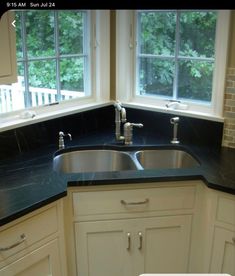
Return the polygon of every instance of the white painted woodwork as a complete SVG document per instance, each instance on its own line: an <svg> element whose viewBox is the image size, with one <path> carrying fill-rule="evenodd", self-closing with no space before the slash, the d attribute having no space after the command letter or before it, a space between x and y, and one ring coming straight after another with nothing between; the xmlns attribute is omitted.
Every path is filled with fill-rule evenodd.
<svg viewBox="0 0 235 276"><path fill-rule="evenodd" d="M0 275L3 276L34 276L32 275L39 276L61 276L62 274L61 267L60 269L59 245L57 240L53 240L45 245L25 255L21 258L0 269Z"/></svg>
<svg viewBox="0 0 235 276"><path fill-rule="evenodd" d="M189 209L193 208L196 190L194 186L190 186L186 187L169 187L153 188L127 189L112 191L113 190L105 191L74 192L73 197L74 215L75 217L91 215L106 214L125 213L159 211L181 209ZM149 203L131 206L125 205L121 203L121 199L128 203L144 202L147 198Z"/></svg>
<svg viewBox="0 0 235 276"><path fill-rule="evenodd" d="M218 202L217 220L226 223L231 224L235 226L235 199L234 199L230 197L220 196L218 200Z"/></svg>
<svg viewBox="0 0 235 276"><path fill-rule="evenodd" d="M144 261L144 269L140 272L151 273L184 273L188 272L189 248L190 244L191 222L191 215L186 215L182 216L175 216L159 217L151 219L142 219L141 224L142 226L140 230L137 230L142 232L144 237L143 242L143 250L137 250L137 253L143 255Z"/></svg>
<svg viewBox="0 0 235 276"><path fill-rule="evenodd" d="M214 235L212 256L211 261L210 272L215 273L226 273L235 276L235 228L234 231L230 231L230 230L217 227L215 227L215 231Z"/></svg>
<svg viewBox="0 0 235 276"><path fill-rule="evenodd" d="M191 220L191 216L171 216L167 217L107 221L85 222L75 223L76 248L77 256L77 267L78 275L97 276L134 276L144 272L169 272L187 272L190 238ZM128 242L128 232L130 237ZM142 240L139 235L141 232Z"/></svg>
<svg viewBox="0 0 235 276"><path fill-rule="evenodd" d="M7 84L17 82L17 76L16 55L16 46L15 29L12 24L14 20L14 13L10 11L8 11L1 17L0 24L0 62L0 84Z"/></svg>
<svg viewBox="0 0 235 276"><path fill-rule="evenodd" d="M21 222L9 228L4 231L0 231L0 247L6 247L11 245L20 240L20 235L24 234L26 238L25 242L24 242L16 247L6 251L1 252L0 257L0 261L2 261L8 257L15 254L20 251L24 249L46 237L58 231L58 227L57 214L56 206L55 206L39 214Z"/></svg>
<svg viewBox="0 0 235 276"><path fill-rule="evenodd" d="M128 231L124 221L103 221L99 222L91 222L75 223L75 227L77 264L78 275L95 276L132 276L131 270L130 257L131 252L127 250L127 236Z"/></svg>
<svg viewBox="0 0 235 276"><path fill-rule="evenodd" d="M197 191L196 186L197 182L187 182L187 184L178 182L160 183L156 185L153 183L142 185L125 185L90 187L88 188L84 187L72 188L69 193L69 200L71 200L71 207L69 207L72 212L71 223L75 226L68 229L71 236L71 229L74 229L75 248L73 250L73 243L70 239L70 247L69 252L75 255L75 260L68 260L71 267L76 264L76 269L71 269L71 275L85 276L135 276L145 272L152 273L157 272L168 273L175 272L184 273L188 272L192 218L195 206L195 200ZM128 241L128 232L130 236Z"/></svg>
<svg viewBox="0 0 235 276"><path fill-rule="evenodd" d="M66 252L65 249L64 232L63 209L63 203L61 199L55 202L41 208L5 225L0 228L0 255L0 276L30 276L34 275L41 276L67 276ZM22 234L25 234L25 239L19 244L17 244ZM10 245L16 245L12 249Z"/></svg>

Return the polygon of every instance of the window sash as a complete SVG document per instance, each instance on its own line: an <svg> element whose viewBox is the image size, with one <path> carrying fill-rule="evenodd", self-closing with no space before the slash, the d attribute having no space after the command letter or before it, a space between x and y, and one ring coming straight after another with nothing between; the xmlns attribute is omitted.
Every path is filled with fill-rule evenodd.
<svg viewBox="0 0 235 276"><path fill-rule="evenodd" d="M175 65L172 92L172 96L157 95L153 95L150 97L154 97L162 99L177 100L183 100L189 102L208 104L213 100L211 95L211 101L198 100L194 100L186 98L180 98L178 89L179 79L179 65L180 61L203 61L211 63L214 63L215 59L206 57L198 57L184 56L180 55L180 15L181 11L169 11L172 12L176 12L175 40L175 44L174 55L164 55L150 54L142 53L140 45L141 45L141 11L137 11L136 20L137 20L136 29L137 44L136 57L136 90L135 94L139 96L141 95L140 86L140 64L141 58L153 59L158 60L166 60L173 61ZM145 97L151 96L147 93ZM165 11L155 11L160 13ZM146 11L143 12L146 13ZM152 12L154 11L149 11Z"/></svg>
<svg viewBox="0 0 235 276"><path fill-rule="evenodd" d="M26 38L27 40L26 25L26 16L24 11L16 11L21 14L20 19L21 17L21 33L23 48L22 46L23 57L17 59L17 63L24 63L24 83L26 100L25 103L25 108L33 107L31 100L29 85L29 63L33 61L44 61L55 60L56 64L56 84L55 84L57 92L56 96L57 100L55 101L61 102L62 100L61 92L60 60L64 58L84 58L84 74L83 72L84 77L83 81L84 93L84 97L88 97L91 95L90 72L90 60L89 55L90 57L89 44L89 39L90 35L89 28L89 20L90 16L88 11L83 11L83 54L60 54L59 47L59 28L58 13L63 11L52 11L54 18L54 35L55 51L55 55L51 56L28 57L28 52Z"/></svg>
<svg viewBox="0 0 235 276"><path fill-rule="evenodd" d="M138 10L118 10L116 16L116 94L116 98L128 106L142 109L146 109L158 111L199 118L205 118L211 120L216 120L221 121L223 118L223 108L226 70L226 66L228 49L229 27L231 10L218 10L218 17L216 27L215 59L214 72L214 77L212 87L212 100L210 105L200 102L189 102L187 110L176 110L167 109L166 106L167 101L163 99L150 96L148 97L136 94L136 92L138 85L136 76L136 72L138 69L136 56L137 56L138 51L136 27L138 20L136 20Z"/></svg>

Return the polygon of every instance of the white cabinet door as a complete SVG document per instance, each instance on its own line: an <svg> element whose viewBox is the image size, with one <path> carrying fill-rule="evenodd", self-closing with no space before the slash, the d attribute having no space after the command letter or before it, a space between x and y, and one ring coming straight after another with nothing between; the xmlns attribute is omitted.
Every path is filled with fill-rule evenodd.
<svg viewBox="0 0 235 276"><path fill-rule="evenodd" d="M227 273L233 276L235 276L235 231L228 230L223 228L216 227L215 229L214 238L213 249L211 263L210 272L215 273Z"/></svg>
<svg viewBox="0 0 235 276"><path fill-rule="evenodd" d="M131 276L130 263L130 250L131 242L128 236L128 232L126 227L124 221L101 221L99 222L89 222L75 223L76 254L77 262L77 275L82 276Z"/></svg>
<svg viewBox="0 0 235 276"><path fill-rule="evenodd" d="M175 216L141 219L141 228L138 229L139 239L138 248L137 253L143 255L143 270L138 274L145 273L184 273L188 272L188 263L190 242L191 224L191 215L186 215L184 216Z"/></svg>
<svg viewBox="0 0 235 276"><path fill-rule="evenodd" d="M132 219L124 220L92 222L83 222L75 224L76 247L77 255L77 266L78 276L135 276L144 273L169 273L173 272L186 273L188 270L188 261L190 241L191 223L191 215L184 216L174 216L154 218Z"/></svg>
<svg viewBox="0 0 235 276"><path fill-rule="evenodd" d="M3 276L61 276L61 269L60 264L59 249L58 240L54 240L41 247L36 250L29 253L12 263L0 269L0 275Z"/></svg>
<svg viewBox="0 0 235 276"><path fill-rule="evenodd" d="M1 60L0 67L0 84L7 84L17 82L16 63L16 49L15 30L12 24L11 23L13 22L14 18L13 12L8 11L8 12L4 14L1 18L0 23L0 62Z"/></svg>

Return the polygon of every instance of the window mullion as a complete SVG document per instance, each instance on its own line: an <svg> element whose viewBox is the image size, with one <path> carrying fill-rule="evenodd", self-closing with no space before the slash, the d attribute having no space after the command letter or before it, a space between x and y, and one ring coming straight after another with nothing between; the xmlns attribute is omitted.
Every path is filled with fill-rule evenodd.
<svg viewBox="0 0 235 276"><path fill-rule="evenodd" d="M82 58L83 56L84 64L84 73L83 84L85 95L87 95L89 94L91 89L90 88L89 69L89 64L90 64L88 51L90 51L90 46L89 48L90 43L88 43L88 39L85 38L89 37L90 39L89 29L90 19L90 15L88 15L88 12L83 12L83 27L84 25L83 32L83 50L82 54L79 54L75 55L79 58ZM88 16L89 18L89 23L88 20Z"/></svg>
<svg viewBox="0 0 235 276"><path fill-rule="evenodd" d="M24 78L25 96L25 104L26 108L29 107L31 107L31 100L29 88L29 72L28 68L29 66L28 62L27 47L27 43L26 22L25 24L26 17L25 12L22 11L21 14L21 18L22 36L22 50L23 54L24 74Z"/></svg>
<svg viewBox="0 0 235 276"><path fill-rule="evenodd" d="M136 66L136 87L138 90L138 94L140 94L140 66L141 52L140 48L141 42L141 36L140 34L141 30L140 17L140 13L138 12L136 13L137 19L137 43L136 48L137 53L136 58L137 65Z"/></svg>
<svg viewBox="0 0 235 276"><path fill-rule="evenodd" d="M61 101L61 91L60 74L60 60L59 43L59 28L58 15L58 11L54 11L54 30L55 40L55 44L56 68L56 81L57 97L57 101Z"/></svg>
<svg viewBox="0 0 235 276"><path fill-rule="evenodd" d="M175 99L176 100L178 96L178 78L179 68L178 59L180 44L180 30L179 32L180 23L179 21L180 13L178 10L176 13L176 25L175 42L176 43L175 50L175 58L174 56L175 64L175 71L173 85L173 99Z"/></svg>

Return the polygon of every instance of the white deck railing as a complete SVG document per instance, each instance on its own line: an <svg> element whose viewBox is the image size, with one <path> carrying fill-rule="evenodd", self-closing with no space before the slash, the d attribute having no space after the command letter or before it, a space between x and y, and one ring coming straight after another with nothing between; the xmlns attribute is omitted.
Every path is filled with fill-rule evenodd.
<svg viewBox="0 0 235 276"><path fill-rule="evenodd" d="M24 88L22 84L22 77L18 77L18 82L10 85L0 85L0 113L9 112L25 108L25 102L24 104L25 99L24 92L25 94ZM34 87L29 87L29 90L32 103L32 106L36 106L48 104L56 102L57 89L40 88ZM84 92L73 91L65 90L61 90L61 100L68 100L77 97L84 97Z"/></svg>

